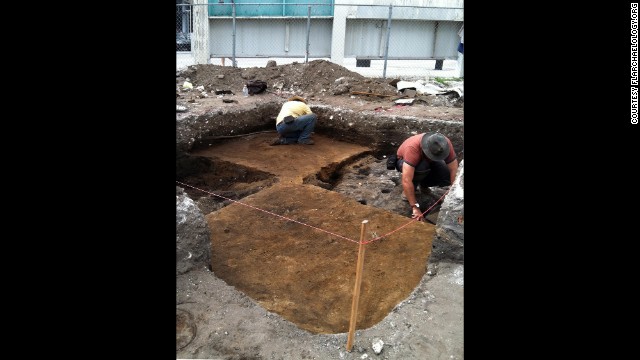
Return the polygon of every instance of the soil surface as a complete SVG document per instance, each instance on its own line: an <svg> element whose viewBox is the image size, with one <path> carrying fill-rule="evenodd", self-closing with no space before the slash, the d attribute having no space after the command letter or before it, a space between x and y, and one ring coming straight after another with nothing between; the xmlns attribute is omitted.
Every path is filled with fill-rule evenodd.
<svg viewBox="0 0 640 360"><path fill-rule="evenodd" d="M263 185L259 171L270 170L277 178L277 183L243 200L206 216L212 235L212 267L214 274L256 300L267 309L281 315L304 329L314 333L340 333L348 330L356 260L361 222L365 219L370 226L363 241L377 238L411 222L409 218L374 209L357 200L314 185L316 176L328 182L341 165L351 165L352 158L367 152L368 148L333 140L317 135L314 146L269 146L269 135L259 134L199 151L193 154L214 159L223 158L244 167L245 180L258 187ZM367 328L382 320L394 307L411 293L425 273L434 231L433 225L422 222L414 224L390 236L373 241L368 245L367 270L363 275L360 315L357 328ZM361 167L359 172L365 179L372 171ZM209 178L203 186L216 187L216 182ZM189 176L185 181L190 184L201 182ZM389 185L376 191L392 190ZM252 206L237 206L248 203Z"/></svg>
<svg viewBox="0 0 640 360"><path fill-rule="evenodd" d="M294 95L302 96L311 104L323 104L355 111L373 111L389 114L459 121L464 119L463 100L455 94L439 95L419 95L411 96L399 93L394 84L399 80L411 81L420 79L368 78L325 60L314 60L307 64L299 63L260 68L236 68L209 64L191 66L177 76L176 85L177 104L189 107L206 107L220 104L220 96L236 100L239 104L259 100L278 100L274 97L287 98ZM265 92L244 98L242 94L243 84L249 80L264 80L269 85ZM393 100L403 98L414 98L414 105L396 105ZM183 92L182 87L187 80L195 87L202 86L202 90Z"/></svg>
<svg viewBox="0 0 640 360"><path fill-rule="evenodd" d="M399 172L386 170L386 158L373 156L368 148L314 134L315 145L268 146L270 140L277 135L275 131L245 135L218 141L214 146L192 152L202 168L200 173L177 177L185 191L196 203L204 215L211 231L211 265L177 276L176 358L239 359L463 359L463 264L431 259L433 232L438 213L438 203L449 188L420 189L418 198L431 223L410 221L410 206L400 197ZM359 111L372 111L463 122L463 100L453 95L416 96L413 106L399 106L392 103L395 99L411 97L398 92L390 79L370 79L324 60L302 64L245 69L212 65L196 65L177 75L176 86L177 104L202 112L259 101L281 101L293 95L303 96L310 102ZM345 351L362 219L368 219L365 241L374 239L367 246L353 350ZM269 86L265 93L242 98L242 85L249 79L266 80ZM183 91L182 86L187 79L195 90ZM231 101L221 105L221 99Z"/></svg>

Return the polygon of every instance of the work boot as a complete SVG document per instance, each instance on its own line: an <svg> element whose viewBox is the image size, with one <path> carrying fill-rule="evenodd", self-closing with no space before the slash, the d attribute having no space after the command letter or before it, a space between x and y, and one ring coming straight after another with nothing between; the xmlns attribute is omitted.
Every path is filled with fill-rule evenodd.
<svg viewBox="0 0 640 360"><path fill-rule="evenodd" d="M285 138L279 137L274 139L273 139L270 144L270 146L283 145L287 145L289 144Z"/></svg>
<svg viewBox="0 0 640 360"><path fill-rule="evenodd" d="M310 139L306 139L308 140L304 140L298 141L299 144L308 145L313 145L315 143L314 140Z"/></svg>

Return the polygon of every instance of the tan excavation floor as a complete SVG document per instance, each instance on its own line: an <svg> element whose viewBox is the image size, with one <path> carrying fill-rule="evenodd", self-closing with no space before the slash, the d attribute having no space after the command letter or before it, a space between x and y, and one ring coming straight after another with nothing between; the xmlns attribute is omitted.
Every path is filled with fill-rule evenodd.
<svg viewBox="0 0 640 360"><path fill-rule="evenodd" d="M370 149L357 145L333 140L316 134L312 135L315 145L287 145L269 146L269 142L278 136L275 131L271 134L267 133L248 136L192 153L195 155L220 158L227 161L274 174L279 178L280 182L301 183L306 176L319 172L324 168L369 151Z"/></svg>
<svg viewBox="0 0 640 360"><path fill-rule="evenodd" d="M357 329L369 328L379 322L400 302L406 299L424 276L434 233L433 224L412 221L406 217L377 208L364 205L340 194L312 185L302 183L302 179L368 150L362 147L314 135L315 145L308 146L300 145L268 146L274 135L260 134L241 138L198 152L193 155L209 156L274 174L279 178L278 183L238 201L251 207L235 203L206 215L212 235L212 269L216 276L247 294L268 310L276 313L300 327L314 333L342 333L348 331L361 226L363 220L368 220L365 242L396 230L390 235L366 245L364 267L357 322Z"/></svg>

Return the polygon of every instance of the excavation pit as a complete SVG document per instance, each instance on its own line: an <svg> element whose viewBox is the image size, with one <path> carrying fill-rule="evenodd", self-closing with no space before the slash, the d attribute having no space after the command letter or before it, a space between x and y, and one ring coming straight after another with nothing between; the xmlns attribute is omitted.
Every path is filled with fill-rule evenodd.
<svg viewBox="0 0 640 360"><path fill-rule="evenodd" d="M177 309L188 310L193 316L195 337L189 342L189 328L177 316L177 358L201 358L358 359L364 352L372 354L371 344L379 339L385 342L382 356L391 359L426 358L463 358L462 257L457 257L443 240L435 234L433 224L411 222L408 203L401 199L400 173L386 170L386 159L407 137L420 132L439 131L450 138L461 161L463 148L463 99L450 96L417 96L412 106L398 106L394 102L398 95L391 79L368 79L324 60L261 68L244 68L198 65L176 74L176 102L188 110L176 113L177 190L176 195ZM275 119L283 102L292 95L304 96L318 117L312 146L293 145L268 147L267 143L276 136ZM385 231L407 224L396 232L365 245L364 273L353 353L345 352L360 228L364 218L369 219L365 240L385 235ZM252 78L268 82L267 92L245 98L241 94L242 84ZM443 188L430 188L417 195L423 208L427 208L447 190ZM348 146L348 151L337 156L325 144ZM427 217L438 222L437 205ZM416 278L395 280L398 272ZM194 90L183 89L184 81L192 82ZM319 210L330 215L319 218ZM224 89L224 96L213 94ZM191 189L192 181L201 185ZM204 85L204 91L194 89Z"/></svg>
<svg viewBox="0 0 640 360"><path fill-rule="evenodd" d="M434 231L434 225L412 221L407 217L374 207L312 183L314 177L321 183L329 183L334 172L369 154L371 149L358 145L338 141L315 134L315 145L269 146L274 134L257 134L230 141L193 152L193 157L212 160L214 169L225 169L227 174L248 174L244 177L257 180L251 194L230 202L228 195L226 206L205 215L211 234L211 268L216 276L245 293L269 310L313 333L340 333L348 330L362 220L369 221L364 241L370 241L386 234L393 233L367 244L357 323L358 329L374 326L411 293L425 273ZM215 198L221 192L215 189L216 177L205 172L185 178L185 183L199 183L195 178L209 179L207 196ZM365 178L369 172L360 166L354 173ZM237 183L231 179L216 178L220 184ZM238 170L234 173L230 164L236 164ZM249 183L241 183L244 189L250 187Z"/></svg>

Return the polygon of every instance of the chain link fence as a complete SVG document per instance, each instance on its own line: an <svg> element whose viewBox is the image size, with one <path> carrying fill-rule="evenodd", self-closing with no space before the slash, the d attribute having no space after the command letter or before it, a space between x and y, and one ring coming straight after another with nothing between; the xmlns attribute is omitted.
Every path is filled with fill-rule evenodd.
<svg viewBox="0 0 640 360"><path fill-rule="evenodd" d="M191 0L193 3L176 4L176 69L181 70L193 64L209 64L240 67L264 67L269 60L275 60L278 65L322 59L328 60L368 77L402 77L407 78L462 77L463 64L460 44L463 38L463 14L462 1L450 0L452 7L426 7L402 5L392 5L351 4L339 4L331 0L265 0L261 2L241 0Z"/></svg>

